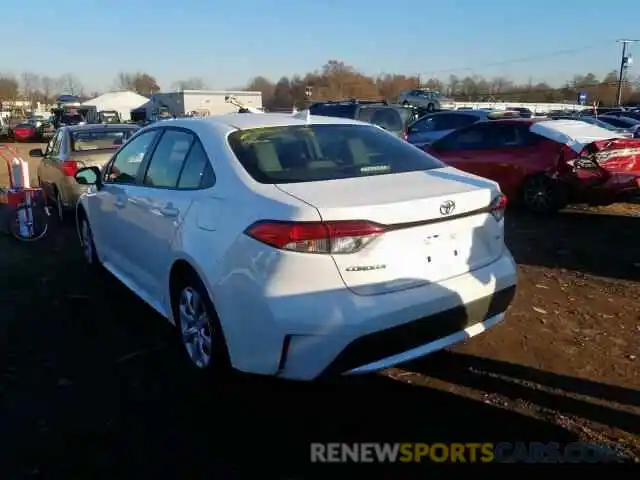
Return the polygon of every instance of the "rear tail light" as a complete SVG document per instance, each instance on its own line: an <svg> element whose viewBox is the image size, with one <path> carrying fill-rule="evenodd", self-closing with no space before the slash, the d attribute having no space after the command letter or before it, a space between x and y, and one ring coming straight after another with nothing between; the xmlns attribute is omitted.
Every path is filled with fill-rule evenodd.
<svg viewBox="0 0 640 480"><path fill-rule="evenodd" d="M599 164L604 163L613 158L620 157L628 157L640 155L640 148L629 147L631 148L624 148L609 150L603 150L595 153L595 159Z"/></svg>
<svg viewBox="0 0 640 480"><path fill-rule="evenodd" d="M70 177L74 177L78 170L78 164L76 161L72 160L69 160L61 162L61 169L64 175Z"/></svg>
<svg viewBox="0 0 640 480"><path fill-rule="evenodd" d="M405 132L403 135L403 139L406 141L408 141L408 133Z"/></svg>
<svg viewBox="0 0 640 480"><path fill-rule="evenodd" d="M490 211L496 220L496 221L500 221L504 218L504 214L508 204L508 199L505 195L501 194L493 200L490 206Z"/></svg>
<svg viewBox="0 0 640 480"><path fill-rule="evenodd" d="M358 220L350 221L304 222L286 222L266 220L254 223L244 233L252 238L263 243L279 249L303 253L336 254L346 254L356 252L381 235L385 232L385 226L371 222Z"/></svg>

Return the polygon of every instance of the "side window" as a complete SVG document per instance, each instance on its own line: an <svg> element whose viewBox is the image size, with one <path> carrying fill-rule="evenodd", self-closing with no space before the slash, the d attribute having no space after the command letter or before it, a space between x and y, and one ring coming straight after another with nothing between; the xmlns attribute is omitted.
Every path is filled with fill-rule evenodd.
<svg viewBox="0 0 640 480"><path fill-rule="evenodd" d="M105 181L120 184L134 184L139 170L145 155L152 144L158 132L157 130L151 130L140 135L133 139L123 147L116 155L114 160L105 173Z"/></svg>
<svg viewBox="0 0 640 480"><path fill-rule="evenodd" d="M461 119L461 117L465 117L465 115L455 114L447 114L445 115L441 115L438 122L438 130L453 130L463 127L461 126L466 126Z"/></svg>
<svg viewBox="0 0 640 480"><path fill-rule="evenodd" d="M434 147L439 150L456 150L479 149L488 148L491 144L491 134L490 129L485 126L478 126L476 127L471 127L460 131L454 132L437 142L435 142Z"/></svg>
<svg viewBox="0 0 640 480"><path fill-rule="evenodd" d="M54 139L53 138L53 143L51 149L48 154L53 157L58 156L60 152L60 148L64 134L62 130L61 130L59 131L58 131Z"/></svg>
<svg viewBox="0 0 640 480"><path fill-rule="evenodd" d="M524 147L534 145L539 140L538 136L529 131L529 127L525 125L507 124L495 125L490 129L492 134L492 140L495 144L496 147Z"/></svg>
<svg viewBox="0 0 640 480"><path fill-rule="evenodd" d="M412 125L412 130L418 132L429 132L439 130L439 122L437 116L432 116L419 120Z"/></svg>
<svg viewBox="0 0 640 480"><path fill-rule="evenodd" d="M49 141L46 148L45 153L45 157L50 155L52 151L56 140L59 133L55 134L54 134L52 138Z"/></svg>
<svg viewBox="0 0 640 480"><path fill-rule="evenodd" d="M200 141L196 140L188 154L178 181L178 188L183 189L188 189L209 188L215 184L215 176L209 159Z"/></svg>
<svg viewBox="0 0 640 480"><path fill-rule="evenodd" d="M195 139L194 135L184 131L178 130L166 129L158 143L150 160L143 182L144 185L156 187L173 188L177 187L182 168L190 148Z"/></svg>
<svg viewBox="0 0 640 480"><path fill-rule="evenodd" d="M450 117L452 118L451 122L452 128L456 129L465 127L477 122L478 118L474 115L460 114L455 114Z"/></svg>

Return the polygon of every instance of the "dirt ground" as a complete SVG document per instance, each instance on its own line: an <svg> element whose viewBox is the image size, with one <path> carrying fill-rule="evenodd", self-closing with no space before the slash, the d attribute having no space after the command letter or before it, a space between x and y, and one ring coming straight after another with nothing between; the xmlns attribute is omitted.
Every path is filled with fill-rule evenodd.
<svg viewBox="0 0 640 480"><path fill-rule="evenodd" d="M0 236L0 350L5 355L0 365L0 440L5 445L0 454L6 478L60 474L72 479L137 473L148 476L182 471L181 476L236 478L259 467L264 472L278 471L281 478L308 478L318 471L308 464L310 442L338 441L423 442L553 442L584 441L612 446L633 460L640 456L640 206L620 205L599 209L575 207L549 219L507 212L507 241L519 265L519 290L505 322L455 349L433 355L421 361L372 376L344 378L330 382L303 384L243 376L226 389L204 389L181 368L171 330L160 318L114 279L88 277L72 227L58 227L43 241L24 245Z"/></svg>

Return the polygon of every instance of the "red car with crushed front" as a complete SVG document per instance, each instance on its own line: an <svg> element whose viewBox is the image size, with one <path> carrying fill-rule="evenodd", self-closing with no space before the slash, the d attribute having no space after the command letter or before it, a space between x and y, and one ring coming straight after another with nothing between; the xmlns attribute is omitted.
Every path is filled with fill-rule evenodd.
<svg viewBox="0 0 640 480"><path fill-rule="evenodd" d="M629 199L640 198L640 140L626 138L609 130L577 120L517 119L503 119L476 123L455 131L425 147L425 151L451 166L498 182L503 192L515 203L519 203L529 210L541 213L552 213L571 203L585 202L595 205L604 205Z"/></svg>
<svg viewBox="0 0 640 480"><path fill-rule="evenodd" d="M37 136L37 130L34 124L27 123L21 123L12 128L12 136L15 141L23 142L27 142L34 141Z"/></svg>

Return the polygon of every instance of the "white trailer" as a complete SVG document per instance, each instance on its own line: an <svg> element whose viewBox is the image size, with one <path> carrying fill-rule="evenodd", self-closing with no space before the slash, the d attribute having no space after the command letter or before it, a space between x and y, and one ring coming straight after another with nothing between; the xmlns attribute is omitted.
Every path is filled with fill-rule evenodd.
<svg viewBox="0 0 640 480"><path fill-rule="evenodd" d="M237 107L225 100L229 97L234 97L240 102L248 107L258 109L262 109L262 96L261 92L249 91L223 91L201 90L182 90L173 92L163 92L155 94L152 98L152 102L156 108L164 106L168 108L171 113L177 116L187 115L194 113L201 116L216 115L237 112Z"/></svg>

